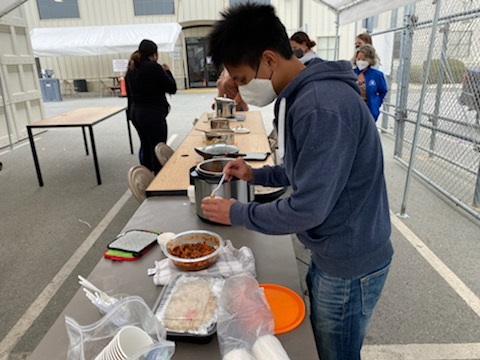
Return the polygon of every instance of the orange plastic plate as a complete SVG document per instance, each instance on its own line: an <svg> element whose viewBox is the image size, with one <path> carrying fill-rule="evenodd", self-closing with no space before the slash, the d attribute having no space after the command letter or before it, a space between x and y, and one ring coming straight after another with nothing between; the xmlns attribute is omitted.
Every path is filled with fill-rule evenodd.
<svg viewBox="0 0 480 360"><path fill-rule="evenodd" d="M289 288L274 284L260 284L260 287L264 289L265 296L273 314L274 318L274 334L281 334L292 330L298 326L303 321L305 314L305 306L304 302L300 296Z"/></svg>

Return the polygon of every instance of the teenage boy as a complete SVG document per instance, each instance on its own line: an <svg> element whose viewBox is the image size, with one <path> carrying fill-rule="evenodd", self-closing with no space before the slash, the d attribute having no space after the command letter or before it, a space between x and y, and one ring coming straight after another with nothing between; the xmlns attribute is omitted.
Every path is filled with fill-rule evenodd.
<svg viewBox="0 0 480 360"><path fill-rule="evenodd" d="M264 106L276 99L275 108L279 137L281 165L253 169L242 159L234 159L225 168L228 181L234 176L252 183L270 186L291 186L293 192L287 197L263 204L253 202L246 204L230 199L205 199L202 203L202 211L212 221L240 226L268 234L284 234L297 233L298 238L313 253L307 277L311 308L311 319L320 358L341 360L358 359L368 323L384 286L393 253L390 237L389 211L383 169L382 149L377 130L368 109L359 94L356 78L348 61L330 62L314 59L306 67L293 55L285 28L276 15L273 6L246 3L226 10L209 35L209 53L215 66L223 64L237 83L242 97L249 104Z"/></svg>

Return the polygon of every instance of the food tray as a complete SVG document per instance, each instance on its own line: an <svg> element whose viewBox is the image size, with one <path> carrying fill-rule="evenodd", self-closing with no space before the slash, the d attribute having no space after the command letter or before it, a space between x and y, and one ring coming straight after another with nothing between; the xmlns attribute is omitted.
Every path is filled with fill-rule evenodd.
<svg viewBox="0 0 480 360"><path fill-rule="evenodd" d="M218 313L218 302L224 282L223 278L211 276L204 276L185 274L180 274L173 278L162 290L153 308L153 312L166 329L168 340L201 343L209 343L216 331L216 324Z"/></svg>

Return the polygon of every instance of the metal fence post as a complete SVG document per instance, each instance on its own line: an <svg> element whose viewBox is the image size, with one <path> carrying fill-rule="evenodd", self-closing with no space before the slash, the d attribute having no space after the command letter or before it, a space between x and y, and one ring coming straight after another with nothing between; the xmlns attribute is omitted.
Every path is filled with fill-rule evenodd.
<svg viewBox="0 0 480 360"><path fill-rule="evenodd" d="M393 77L393 62L394 64L393 60L391 63L390 70L390 75L385 77L386 79L388 91L384 100L384 104L389 104L390 102L392 89ZM382 113L381 132L385 132L385 130L388 130L389 116L387 113ZM392 28L396 26L398 14L398 9L393 9L395 10L392 10L390 23Z"/></svg>
<svg viewBox="0 0 480 360"><path fill-rule="evenodd" d="M425 72L426 74L423 79L422 89L417 116L411 150L403 199L400 211L397 215L401 217L408 217L406 210L407 202L411 179L415 164L415 158L416 148L418 140L423 108L427 90L428 78L430 71L435 40L438 27L438 21L440 10L441 0L436 0L435 14L430 39L427 61Z"/></svg>
<svg viewBox="0 0 480 360"><path fill-rule="evenodd" d="M448 23L439 31L443 34L442 41L442 46L440 54L437 84L433 116L430 117L430 121L432 122L432 128L430 140L430 150L429 154L431 157L434 151L435 151L438 122L438 116L439 118L441 100L444 78L445 71L448 63L447 53L448 41L449 25ZM429 74L425 75L429 77Z"/></svg>
<svg viewBox="0 0 480 360"><path fill-rule="evenodd" d="M404 25L401 41L400 52L400 61L398 73L398 89L396 102L395 123L394 133L396 133L394 155L401 157L403 152L403 145L405 125L405 121L407 117L408 86L409 82L412 50L412 42L416 16L413 15L415 10L415 4L405 6Z"/></svg>
<svg viewBox="0 0 480 360"><path fill-rule="evenodd" d="M480 162L479 164L479 169L477 174L476 183L473 200L473 207L480 209Z"/></svg>

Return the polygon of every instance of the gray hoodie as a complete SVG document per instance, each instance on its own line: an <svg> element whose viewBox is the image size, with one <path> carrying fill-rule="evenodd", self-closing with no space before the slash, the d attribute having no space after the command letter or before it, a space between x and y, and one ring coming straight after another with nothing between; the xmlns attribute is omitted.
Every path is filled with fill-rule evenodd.
<svg viewBox="0 0 480 360"><path fill-rule="evenodd" d="M349 278L358 277L378 269L390 261L393 251L390 239L390 225L388 201L383 171L383 157L381 144L373 118L359 94L355 76L349 61L327 62L315 59L278 95L275 111L277 118L280 99L286 98L285 139L285 154L282 165L254 169L254 183L269 186L291 186L292 191L289 197L264 204L235 202L231 207L230 216L233 225L243 225L250 229L269 234L282 234L297 233L299 240L312 251L312 259L322 272L332 276Z"/></svg>

